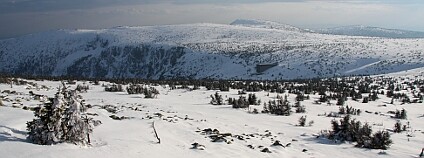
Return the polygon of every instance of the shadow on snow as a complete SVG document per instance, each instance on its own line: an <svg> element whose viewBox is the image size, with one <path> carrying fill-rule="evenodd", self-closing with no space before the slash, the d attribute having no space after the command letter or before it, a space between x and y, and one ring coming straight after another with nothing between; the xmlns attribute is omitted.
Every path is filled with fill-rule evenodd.
<svg viewBox="0 0 424 158"><path fill-rule="evenodd" d="M0 131L0 142L4 142L8 141L13 142L30 142L25 138L26 139L20 138L15 136L15 134L20 135L22 135L26 137L27 133L26 131L22 131L12 128L6 126L0 125L0 129L6 129L2 131ZM6 132L9 131L11 132Z"/></svg>

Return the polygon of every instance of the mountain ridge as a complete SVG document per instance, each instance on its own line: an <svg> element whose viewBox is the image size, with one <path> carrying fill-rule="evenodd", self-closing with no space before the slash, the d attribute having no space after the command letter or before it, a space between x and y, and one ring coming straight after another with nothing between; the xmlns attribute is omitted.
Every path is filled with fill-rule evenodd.
<svg viewBox="0 0 424 158"><path fill-rule="evenodd" d="M290 31L305 32L310 32L309 30L303 29L290 25L272 21L255 19L236 19L236 20L230 23L230 25L239 26L251 27L260 28L273 29Z"/></svg>
<svg viewBox="0 0 424 158"><path fill-rule="evenodd" d="M321 29L314 30L314 32L325 34L339 35L358 36L376 37L393 38L424 38L424 32L398 29L390 29L378 27L371 26L357 25L351 25L347 26L335 27L331 28Z"/></svg>
<svg viewBox="0 0 424 158"><path fill-rule="evenodd" d="M26 75L60 76L64 75L80 77L101 78L124 78L165 79L180 78L199 79L203 78L218 79L290 79L357 75L370 75L388 73L424 67L424 39L398 39L329 35L289 29L273 29L261 27L201 23L194 24L130 27L124 27L96 30L63 30L34 34L6 40L0 40L0 72L9 74ZM261 65L276 63L263 71Z"/></svg>

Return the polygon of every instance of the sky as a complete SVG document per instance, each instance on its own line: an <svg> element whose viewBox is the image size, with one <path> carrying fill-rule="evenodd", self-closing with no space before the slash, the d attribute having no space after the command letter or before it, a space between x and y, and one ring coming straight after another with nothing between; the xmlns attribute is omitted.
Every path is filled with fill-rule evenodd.
<svg viewBox="0 0 424 158"><path fill-rule="evenodd" d="M0 0L0 39L11 38L33 33L59 29L99 29L120 26L140 26L197 23L209 23L228 24L237 19L257 19L274 21L310 29L325 28L352 25L361 25L410 30L424 31L424 0Z"/></svg>

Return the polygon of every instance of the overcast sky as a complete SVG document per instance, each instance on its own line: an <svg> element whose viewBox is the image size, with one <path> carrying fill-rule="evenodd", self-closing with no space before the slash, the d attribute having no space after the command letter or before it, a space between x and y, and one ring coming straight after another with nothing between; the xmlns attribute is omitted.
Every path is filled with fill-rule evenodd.
<svg viewBox="0 0 424 158"><path fill-rule="evenodd" d="M126 0L0 0L0 38L8 38L36 32L58 29L69 29L80 28L89 29L108 28L116 26L135 26L169 24L199 23L203 22L227 24L236 19L258 19L269 20L289 24L303 28L321 28L351 25L365 25L421 31L424 31L424 0L232 0Z"/></svg>

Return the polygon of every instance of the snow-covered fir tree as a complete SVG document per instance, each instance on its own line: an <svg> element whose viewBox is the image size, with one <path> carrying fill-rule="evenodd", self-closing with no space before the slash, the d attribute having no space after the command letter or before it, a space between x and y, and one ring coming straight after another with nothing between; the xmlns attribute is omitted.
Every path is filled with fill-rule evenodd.
<svg viewBox="0 0 424 158"><path fill-rule="evenodd" d="M59 92L56 94L55 98L51 99L51 103L46 103L45 105L35 109L34 114L37 118L32 121L27 122L27 128L29 132L28 139L37 144L47 145L51 144L55 144L64 142L85 145L90 143L89 135L92 131L92 127L90 123L90 119L84 113L86 109L82 102L82 98L77 94L75 90L68 90L64 84L63 87L59 88Z"/></svg>

